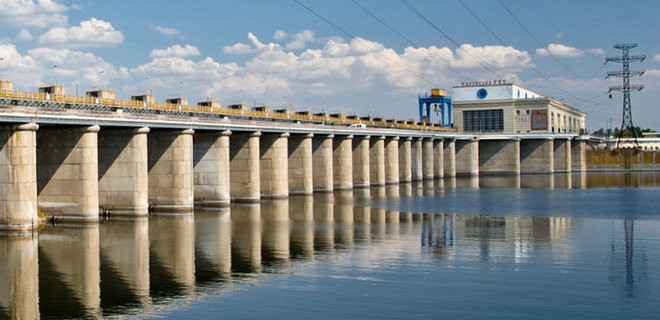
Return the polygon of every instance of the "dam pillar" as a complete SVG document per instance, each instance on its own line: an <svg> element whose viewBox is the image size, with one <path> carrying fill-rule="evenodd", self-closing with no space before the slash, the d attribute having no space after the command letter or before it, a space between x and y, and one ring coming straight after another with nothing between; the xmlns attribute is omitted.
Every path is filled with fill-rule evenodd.
<svg viewBox="0 0 660 320"><path fill-rule="evenodd" d="M261 195L261 187L260 183L261 179L260 172L260 149L259 144L260 132L241 132L239 133L233 132L230 138L230 194L232 201L243 203L256 203L260 201Z"/></svg>
<svg viewBox="0 0 660 320"><path fill-rule="evenodd" d="M332 159L333 157L333 185L335 190L349 190L353 188L353 168L352 145L353 135L335 135L333 142Z"/></svg>
<svg viewBox="0 0 660 320"><path fill-rule="evenodd" d="M434 159L434 138L425 138L422 142L422 171L423 171L422 175L424 180L431 180L435 178L434 167L435 164Z"/></svg>
<svg viewBox="0 0 660 320"><path fill-rule="evenodd" d="M289 133L263 133L259 142L260 154L260 171L261 197L272 199L285 199L289 197L288 160L288 143Z"/></svg>
<svg viewBox="0 0 660 320"><path fill-rule="evenodd" d="M313 178L313 188L314 192L333 192L333 141L334 135L330 135L315 135L313 139L312 146Z"/></svg>
<svg viewBox="0 0 660 320"><path fill-rule="evenodd" d="M192 213L194 207L193 190L193 136L194 130L190 129L183 130L152 130L148 136L148 164L149 168L148 179L148 185L149 203L153 213Z"/></svg>
<svg viewBox="0 0 660 320"><path fill-rule="evenodd" d="M311 195L313 192L313 173L312 146L313 134L293 134L289 137L288 144L288 172L289 194L292 195Z"/></svg>
<svg viewBox="0 0 660 320"><path fill-rule="evenodd" d="M571 172L571 140L567 138L562 139L556 137L553 143L554 163L554 172Z"/></svg>
<svg viewBox="0 0 660 320"><path fill-rule="evenodd" d="M504 139L490 140L482 139L478 142L479 174L520 174L521 170L520 157L521 144L520 139L515 138L513 139Z"/></svg>
<svg viewBox="0 0 660 320"><path fill-rule="evenodd" d="M474 176L479 175L479 140L475 138L468 140L455 140L456 160L456 175L470 176Z"/></svg>
<svg viewBox="0 0 660 320"><path fill-rule="evenodd" d="M434 178L438 179L444 177L444 144L443 139L433 139L433 174Z"/></svg>
<svg viewBox="0 0 660 320"><path fill-rule="evenodd" d="M554 173L554 146L552 137L545 137L547 138L529 139L525 139L520 142L520 167L522 173Z"/></svg>
<svg viewBox="0 0 660 320"><path fill-rule="evenodd" d="M412 181L412 171L411 162L412 160L411 155L412 137L405 137L399 140L399 182L408 182Z"/></svg>
<svg viewBox="0 0 660 320"><path fill-rule="evenodd" d="M443 166L444 177L456 177L456 151L455 149L456 141L454 138L450 138L443 141Z"/></svg>
<svg viewBox="0 0 660 320"><path fill-rule="evenodd" d="M33 123L0 127L0 232L6 231L13 232L25 232L31 230L39 224L39 218L37 214L37 178L36 141L38 125Z"/></svg>
<svg viewBox="0 0 660 320"><path fill-rule="evenodd" d="M384 144L385 146L385 180L387 185L394 184L398 184L400 179L399 178L400 169L399 168L399 137L387 137Z"/></svg>
<svg viewBox="0 0 660 320"><path fill-rule="evenodd" d="M423 138L414 138L412 142L411 155L411 165L412 181L421 181L423 178L423 164L424 160L423 143Z"/></svg>
<svg viewBox="0 0 660 320"><path fill-rule="evenodd" d="M53 217L58 220L70 222L98 222L99 218L98 177L98 138L99 126L89 126L87 127L53 127L40 129L37 133L37 184L39 209L48 217Z"/></svg>
<svg viewBox="0 0 660 320"><path fill-rule="evenodd" d="M586 166L586 145L589 138L583 137L575 137L571 142L571 171L586 171L587 167Z"/></svg>
<svg viewBox="0 0 660 320"><path fill-rule="evenodd" d="M375 136L370 139L369 154L370 180L370 184L373 186L384 186L386 183L386 173L385 150L385 136Z"/></svg>
<svg viewBox="0 0 660 320"><path fill-rule="evenodd" d="M149 127L127 129L105 128L99 132L98 139L99 150L98 171L99 180L98 184L99 204L100 210L111 215L133 217L147 216L149 208L148 183L148 139Z"/></svg>
<svg viewBox="0 0 660 320"><path fill-rule="evenodd" d="M230 202L230 139L231 131L196 131L193 137L193 148L194 200L196 204L208 207L215 207L228 206Z"/></svg>
<svg viewBox="0 0 660 320"><path fill-rule="evenodd" d="M354 136L352 143L352 150L353 164L352 168L353 172L353 188L366 188L370 187L370 136Z"/></svg>

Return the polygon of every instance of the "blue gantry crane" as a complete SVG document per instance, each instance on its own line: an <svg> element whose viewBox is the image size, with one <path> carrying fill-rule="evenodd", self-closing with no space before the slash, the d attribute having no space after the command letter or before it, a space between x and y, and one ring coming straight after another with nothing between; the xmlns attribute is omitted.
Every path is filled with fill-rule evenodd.
<svg viewBox="0 0 660 320"><path fill-rule="evenodd" d="M440 115L440 123L443 127L448 128L452 127L452 99L448 97L445 90L437 89L431 89L431 95L419 96L419 108L420 122L427 123L432 123L431 114L432 107L435 113Z"/></svg>

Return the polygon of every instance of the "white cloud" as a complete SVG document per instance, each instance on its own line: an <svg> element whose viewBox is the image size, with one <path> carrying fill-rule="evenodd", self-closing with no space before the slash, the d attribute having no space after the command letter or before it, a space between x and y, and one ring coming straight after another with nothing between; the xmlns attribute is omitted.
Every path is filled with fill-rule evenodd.
<svg viewBox="0 0 660 320"><path fill-rule="evenodd" d="M276 30L274 34L274 38L277 40L281 40L285 38L288 34L282 30Z"/></svg>
<svg viewBox="0 0 660 320"><path fill-rule="evenodd" d="M314 31L313 33L311 30L304 30L295 34L288 34L281 30L277 30L274 34L274 38L277 40L283 40L287 38L292 38L285 46L288 50L301 50L305 48L308 42L313 42L315 39Z"/></svg>
<svg viewBox="0 0 660 320"><path fill-rule="evenodd" d="M29 31L25 29L21 29L18 34L16 38L17 40L22 41L29 41L33 40L33 36Z"/></svg>
<svg viewBox="0 0 660 320"><path fill-rule="evenodd" d="M114 29L111 23L94 18L88 20L82 21L79 26L75 26L67 28L61 27L52 28L48 31L39 37L39 43L48 44L70 48L97 47L101 47L114 46L123 42L124 38L122 33Z"/></svg>
<svg viewBox="0 0 660 320"><path fill-rule="evenodd" d="M596 55L601 55L605 53L606 52L602 49L598 48L588 48L590 49L585 49L585 52Z"/></svg>
<svg viewBox="0 0 660 320"><path fill-rule="evenodd" d="M560 30L557 34L556 37L559 39L563 38L563 31Z"/></svg>
<svg viewBox="0 0 660 320"><path fill-rule="evenodd" d="M656 61L659 61L660 63L660 54L655 54L653 59Z"/></svg>
<svg viewBox="0 0 660 320"><path fill-rule="evenodd" d="M149 28L162 34L170 38L182 38L180 35L180 31L174 28L150 25Z"/></svg>
<svg viewBox="0 0 660 320"><path fill-rule="evenodd" d="M17 28L30 27L37 27L42 28L52 26L63 26L67 24L67 16L63 14L69 9L64 5L51 0L0 0L0 25Z"/></svg>
<svg viewBox="0 0 660 320"><path fill-rule="evenodd" d="M200 54L199 50L195 47L190 45L181 46L179 45L174 45L164 49L153 49L150 54L150 57L154 58L175 57L184 57L199 56Z"/></svg>
<svg viewBox="0 0 660 320"><path fill-rule="evenodd" d="M0 71L16 83L16 87L27 87L27 90L34 90L37 86L45 84L46 80L55 79L59 81L76 80L81 84L89 86L96 85L106 85L117 79L124 79L128 77L128 70L123 67L118 68L91 53L66 49L38 48L29 50L24 55L17 51L14 45L0 45L0 67Z"/></svg>
<svg viewBox="0 0 660 320"><path fill-rule="evenodd" d="M227 54L240 54L255 53L268 50L281 50L280 44L272 43L265 44L259 41L259 40L253 33L249 32L246 37L250 40L251 44L237 43L233 45L223 47L223 52Z"/></svg>
<svg viewBox="0 0 660 320"><path fill-rule="evenodd" d="M540 48L536 49L536 53L541 56L548 56L550 55L566 57L576 57L584 55L584 51L579 49L561 44L549 44L547 48Z"/></svg>

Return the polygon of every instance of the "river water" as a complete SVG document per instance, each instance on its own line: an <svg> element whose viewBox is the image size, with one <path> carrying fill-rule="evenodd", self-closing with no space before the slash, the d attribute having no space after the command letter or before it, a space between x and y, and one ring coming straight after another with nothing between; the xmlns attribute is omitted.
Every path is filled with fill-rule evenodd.
<svg viewBox="0 0 660 320"><path fill-rule="evenodd" d="M239 205L221 210L198 210L194 216L153 216L144 221L102 221L99 226L84 227L47 225L34 237L0 237L0 318L66 318L95 317L231 319L242 318L305 319L416 319L458 318L463 319L543 319L658 319L660 307L660 173L576 173L448 179L310 197L293 197L287 201L267 201L259 205Z"/></svg>

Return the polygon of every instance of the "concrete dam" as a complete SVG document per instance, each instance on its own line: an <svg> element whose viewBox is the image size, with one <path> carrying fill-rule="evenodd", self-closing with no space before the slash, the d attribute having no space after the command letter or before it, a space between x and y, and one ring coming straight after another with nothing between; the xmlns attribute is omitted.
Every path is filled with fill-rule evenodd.
<svg viewBox="0 0 660 320"><path fill-rule="evenodd" d="M305 195L467 175L571 172L586 170L586 146L590 137L572 133L552 134L469 135L431 124L356 116L315 114L284 109L271 112L268 108L221 108L210 103L190 107L183 100L165 104L139 100L127 101L99 96L80 97L48 92L35 93L0 90L0 138L0 231L28 233L36 228L44 217L62 223L97 223L102 215L131 218L155 214L192 213L194 206L228 206L231 202L255 203L265 198L282 199L294 195Z"/></svg>

